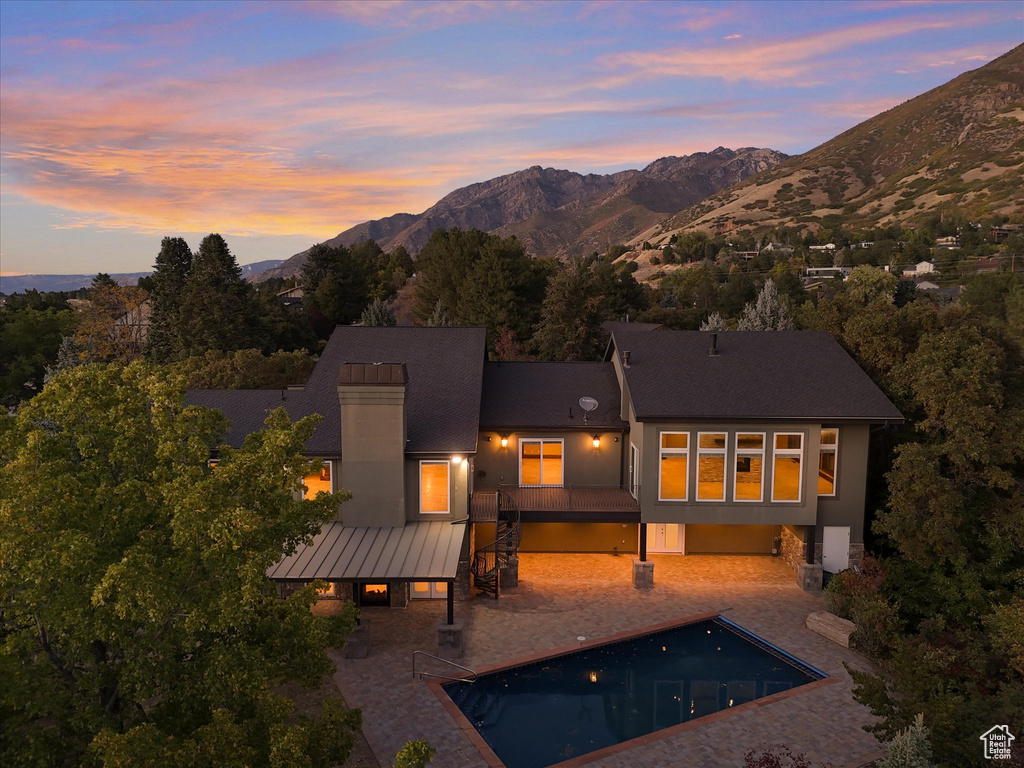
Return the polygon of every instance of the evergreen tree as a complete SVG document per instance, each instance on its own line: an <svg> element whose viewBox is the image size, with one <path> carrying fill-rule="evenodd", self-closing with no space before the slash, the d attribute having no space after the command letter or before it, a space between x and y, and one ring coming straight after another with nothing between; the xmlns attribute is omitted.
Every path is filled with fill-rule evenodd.
<svg viewBox="0 0 1024 768"><path fill-rule="evenodd" d="M179 315L180 334L177 340L177 354L179 358L202 353L209 349L226 350L242 349L252 346L259 329L259 319L251 288L241 277L241 270L223 238L218 234L211 234L204 238L195 256L182 293Z"/></svg>
<svg viewBox="0 0 1024 768"><path fill-rule="evenodd" d="M192 266L192 254L184 239L164 237L155 263L154 272L146 281L150 296L150 317L145 346L146 357L152 361L161 362L171 360L178 347L180 335L179 308L186 280Z"/></svg>
<svg viewBox="0 0 1024 768"><path fill-rule="evenodd" d="M308 309L326 318L330 325L347 325L357 321L371 294L371 276L377 273L376 260L378 252L382 253L376 243L369 241L356 247L354 251L343 246L331 247L321 243L310 249L299 282L304 291L304 302Z"/></svg>
<svg viewBox="0 0 1024 768"><path fill-rule="evenodd" d="M361 325L366 326L396 326L397 323L394 311L390 304L379 298L375 298L364 310L361 315L360 320Z"/></svg>
<svg viewBox="0 0 1024 768"><path fill-rule="evenodd" d="M442 299L438 299L430 316L427 320L428 327L450 327L454 325L450 317Z"/></svg>
<svg viewBox="0 0 1024 768"><path fill-rule="evenodd" d="M748 304L744 309L738 325L738 330L790 330L794 328L793 320L789 315L788 307L779 297L774 280L768 278L765 282L755 303Z"/></svg>
<svg viewBox="0 0 1024 768"><path fill-rule="evenodd" d="M486 242L482 247L480 255L466 279L460 294L457 315L464 325L486 327L488 338L493 342L500 328L511 328L520 336L529 334L529 326L525 325L521 306L519 288L529 271L529 260L518 241L511 239L504 241L497 239Z"/></svg>
<svg viewBox="0 0 1024 768"><path fill-rule="evenodd" d="M550 360L571 361L596 359L601 344L601 305L602 297L595 292L595 281L590 263L575 257L551 278L543 306L541 321L534 338L543 357Z"/></svg>
<svg viewBox="0 0 1024 768"><path fill-rule="evenodd" d="M701 323L700 330L703 331L725 331L725 326L722 316L717 312L713 312L706 320Z"/></svg>

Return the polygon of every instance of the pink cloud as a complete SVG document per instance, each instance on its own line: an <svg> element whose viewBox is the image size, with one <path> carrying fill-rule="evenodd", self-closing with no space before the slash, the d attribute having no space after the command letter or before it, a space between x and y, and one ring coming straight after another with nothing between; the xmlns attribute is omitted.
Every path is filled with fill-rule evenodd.
<svg viewBox="0 0 1024 768"><path fill-rule="evenodd" d="M598 83L604 87L622 87L634 81L656 77L697 77L774 82L795 80L817 73L822 58L851 47L925 31L950 28L964 21L907 19L874 22L821 32L781 41L754 43L738 48L733 45L680 46L653 50L630 51L605 55L600 59L605 68L617 72L606 77Z"/></svg>

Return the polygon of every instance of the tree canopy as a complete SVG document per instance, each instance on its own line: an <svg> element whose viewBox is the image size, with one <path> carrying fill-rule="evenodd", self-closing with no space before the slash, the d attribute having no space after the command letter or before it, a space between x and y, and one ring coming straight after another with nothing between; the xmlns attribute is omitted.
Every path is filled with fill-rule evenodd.
<svg viewBox="0 0 1024 768"><path fill-rule="evenodd" d="M313 585L281 600L265 575L267 568L334 517L344 492L303 501L297 492L303 476L316 468L300 454L315 422L310 417L293 425L280 409L237 450L222 445L215 468L206 461L228 426L220 413L182 405L182 391L142 363L127 366L84 365L59 374L14 416L0 415L0 564L0 721L0 761L13 766L95 765L100 766L332 766L344 761L360 716L344 712L338 699L328 700L316 718L292 715L292 703L274 690L284 680L314 686L333 668L323 648L342 643L352 616L312 616Z"/></svg>

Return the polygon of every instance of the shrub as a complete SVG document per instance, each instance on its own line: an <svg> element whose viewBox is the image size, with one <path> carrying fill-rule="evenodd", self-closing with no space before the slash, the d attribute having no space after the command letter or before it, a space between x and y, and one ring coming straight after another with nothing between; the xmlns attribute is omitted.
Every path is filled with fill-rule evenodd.
<svg viewBox="0 0 1024 768"><path fill-rule="evenodd" d="M885 756L878 764L878 768L933 768L931 747L929 740L929 730L924 725L924 715L918 713L913 724L896 734L886 746Z"/></svg>
<svg viewBox="0 0 1024 768"><path fill-rule="evenodd" d="M890 648L893 635L897 628L897 609L885 598L880 589L886 577L886 571L875 558L866 557L859 572L847 571L837 574L829 583L824 592L825 605L830 612L854 622L858 626L851 639L857 647L872 655L885 655Z"/></svg>
<svg viewBox="0 0 1024 768"><path fill-rule="evenodd" d="M652 256L650 259L650 264L655 265L657 265L661 263L661 259L657 256Z"/></svg>

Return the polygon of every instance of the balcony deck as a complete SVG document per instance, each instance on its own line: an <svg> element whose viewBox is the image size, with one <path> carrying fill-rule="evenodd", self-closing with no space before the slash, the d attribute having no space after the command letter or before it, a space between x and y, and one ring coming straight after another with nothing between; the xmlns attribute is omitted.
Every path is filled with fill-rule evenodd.
<svg viewBox="0 0 1024 768"><path fill-rule="evenodd" d="M552 487L502 486L501 490L507 493L517 504L524 522L639 522L640 506L626 486L565 486ZM495 522L497 514L497 491L484 489L473 492L471 499L470 522Z"/></svg>

